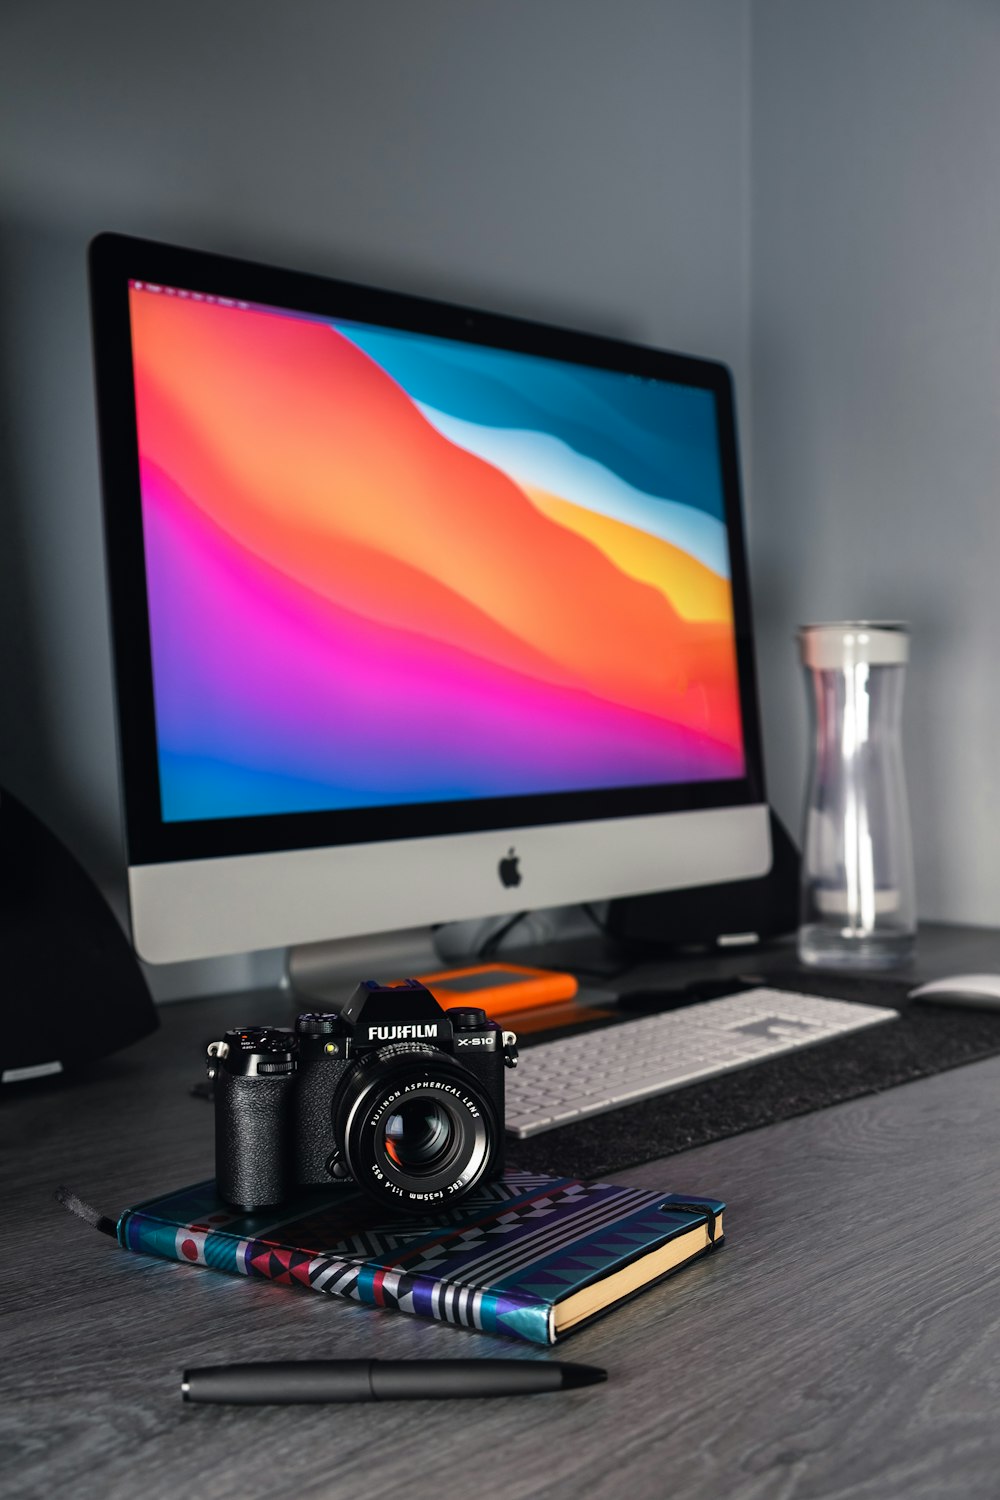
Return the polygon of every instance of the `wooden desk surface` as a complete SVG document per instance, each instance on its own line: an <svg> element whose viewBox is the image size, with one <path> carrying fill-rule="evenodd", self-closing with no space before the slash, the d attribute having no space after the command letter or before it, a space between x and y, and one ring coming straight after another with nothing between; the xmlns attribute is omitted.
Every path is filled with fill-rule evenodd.
<svg viewBox="0 0 1000 1500"><path fill-rule="evenodd" d="M0 1347L0 1496L91 1497L342 1497L346 1500L609 1497L733 1500L987 1496L1000 1494L1000 1254L1000 1059L990 1060L617 1175L652 1188L717 1194L727 1200L727 1247L567 1341L562 1357L608 1367L609 1384L564 1395L389 1406L240 1409L184 1406L178 1388L184 1365L256 1358L353 1357L557 1357L541 1350L421 1320L127 1254L55 1205L51 1191L64 1181L106 1212L212 1172L212 1107L189 1095L204 1043L230 1024L274 1017L274 998L259 996L166 1006L162 1031L76 1083L25 1085L2 1109L3 1205Z"/></svg>

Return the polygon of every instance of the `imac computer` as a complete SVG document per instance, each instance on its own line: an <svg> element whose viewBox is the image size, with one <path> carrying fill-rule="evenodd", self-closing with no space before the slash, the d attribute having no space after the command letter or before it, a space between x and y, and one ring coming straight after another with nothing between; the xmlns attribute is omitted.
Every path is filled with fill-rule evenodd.
<svg viewBox="0 0 1000 1500"><path fill-rule="evenodd" d="M131 920L137 953L155 963L433 928L434 924L754 877L770 866L731 381L725 366L588 334L123 236L103 235L91 245L92 316Z"/></svg>

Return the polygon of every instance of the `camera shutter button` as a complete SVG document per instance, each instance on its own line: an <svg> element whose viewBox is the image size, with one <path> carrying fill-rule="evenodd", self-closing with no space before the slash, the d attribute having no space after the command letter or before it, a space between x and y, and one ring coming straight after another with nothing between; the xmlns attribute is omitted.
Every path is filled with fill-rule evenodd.
<svg viewBox="0 0 1000 1500"><path fill-rule="evenodd" d="M479 1029L487 1025L487 1016L484 1009L472 1007L453 1007L446 1010L446 1014L456 1030L468 1030Z"/></svg>

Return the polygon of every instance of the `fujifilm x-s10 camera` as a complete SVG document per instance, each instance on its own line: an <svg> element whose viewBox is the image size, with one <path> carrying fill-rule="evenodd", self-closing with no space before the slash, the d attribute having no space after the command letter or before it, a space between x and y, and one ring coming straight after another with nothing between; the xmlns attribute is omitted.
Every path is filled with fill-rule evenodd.
<svg viewBox="0 0 1000 1500"><path fill-rule="evenodd" d="M478 1184L501 1176L504 1162L504 1066L516 1065L516 1039L475 1007L442 1008L422 983L409 979L393 987L366 980L340 1011L301 1013L292 1028L248 1027L228 1031L223 1041L209 1044L209 1077L214 1079L216 1103L216 1172L219 1195L230 1205L250 1210L281 1204L300 1189L351 1181L382 1205L418 1213L461 1201Z"/></svg>

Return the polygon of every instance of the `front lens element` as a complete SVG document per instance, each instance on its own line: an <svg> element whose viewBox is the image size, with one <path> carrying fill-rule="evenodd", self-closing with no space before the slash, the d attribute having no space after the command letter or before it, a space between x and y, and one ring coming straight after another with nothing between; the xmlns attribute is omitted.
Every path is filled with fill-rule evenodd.
<svg viewBox="0 0 1000 1500"><path fill-rule="evenodd" d="M423 1175L438 1170L447 1156L453 1143L455 1132L453 1120L440 1104L432 1100L418 1098L404 1103L384 1121L384 1148L388 1157L401 1171L415 1175Z"/></svg>

